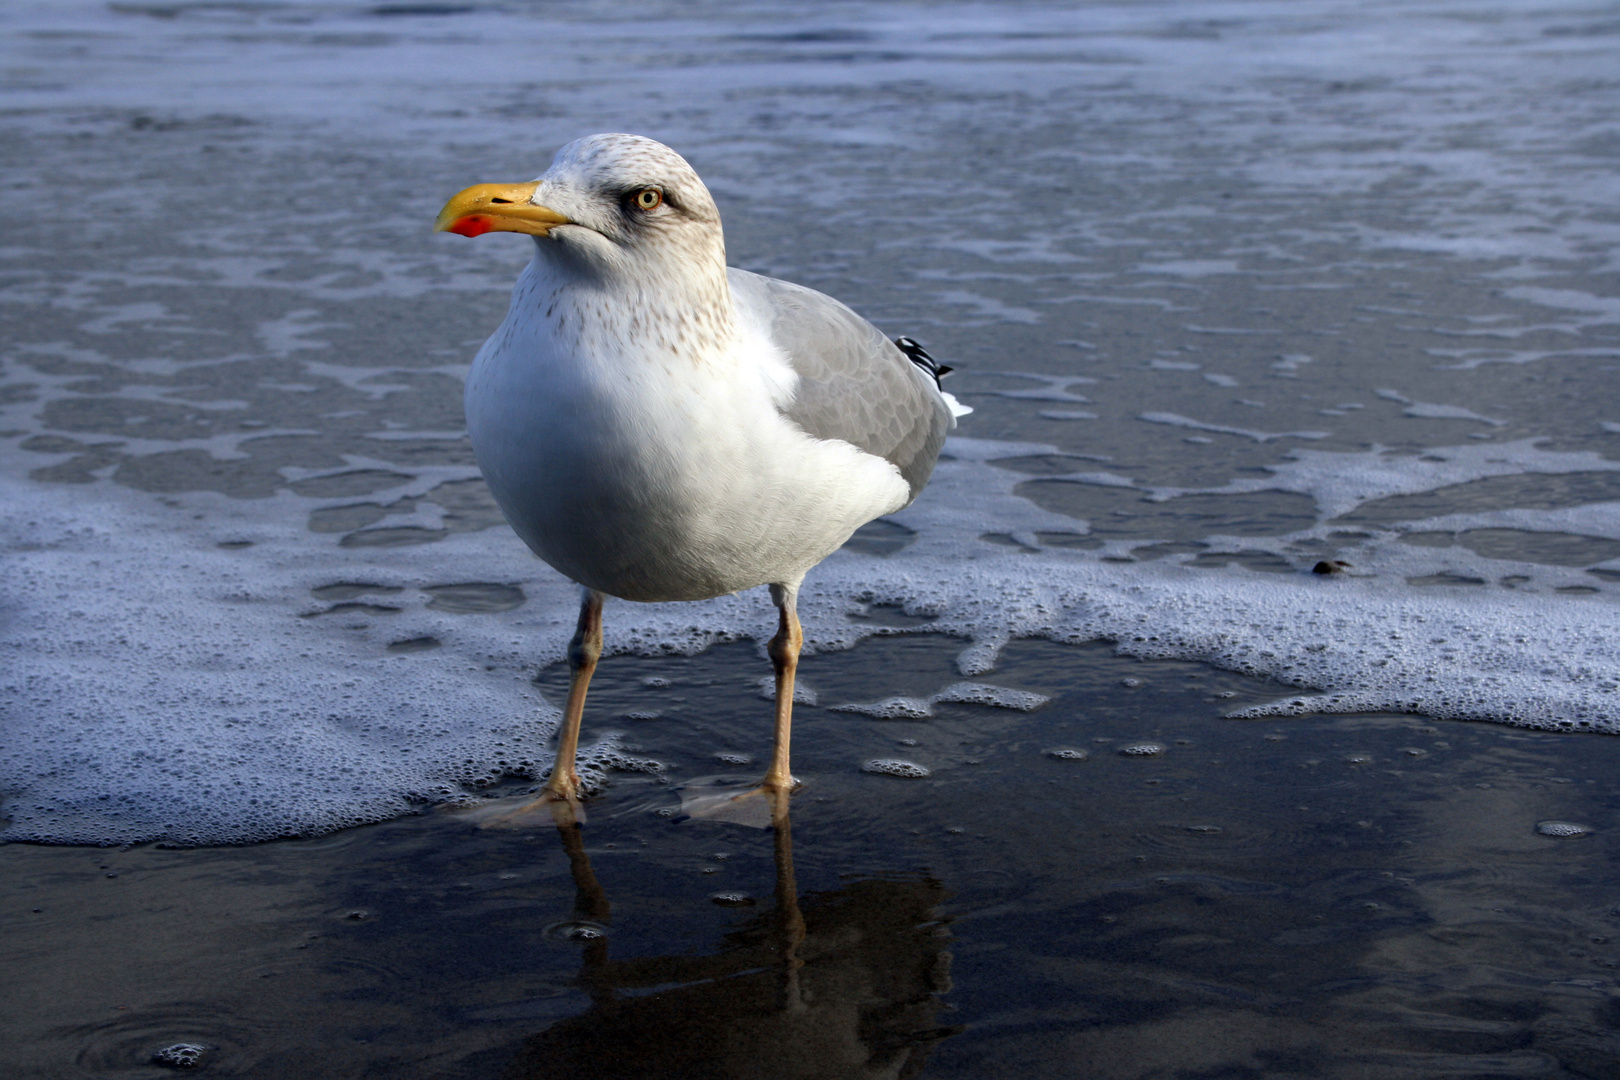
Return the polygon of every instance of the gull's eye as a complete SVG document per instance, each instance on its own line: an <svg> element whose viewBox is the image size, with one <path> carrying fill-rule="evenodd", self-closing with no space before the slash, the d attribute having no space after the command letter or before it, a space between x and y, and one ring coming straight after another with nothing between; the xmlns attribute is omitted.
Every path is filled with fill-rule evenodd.
<svg viewBox="0 0 1620 1080"><path fill-rule="evenodd" d="M634 194L633 203L639 210L648 211L655 209L662 204L663 200L662 192L655 188L645 188Z"/></svg>

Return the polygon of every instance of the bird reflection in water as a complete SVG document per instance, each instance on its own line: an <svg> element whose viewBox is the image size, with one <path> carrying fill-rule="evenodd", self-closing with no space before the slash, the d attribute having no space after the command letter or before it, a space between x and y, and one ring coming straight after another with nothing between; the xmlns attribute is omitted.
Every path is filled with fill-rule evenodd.
<svg viewBox="0 0 1620 1080"><path fill-rule="evenodd" d="M580 985L591 997L590 1009L526 1039L504 1072L505 1080L698 1080L897 1080L918 1075L933 1045L960 1030L937 1025L941 994L949 990L949 933L938 909L948 895L935 880L861 880L798 902L785 792L773 812L776 874L774 908L727 935L727 943L716 955L609 959L609 939L597 930L609 919L609 900L594 876L579 827L559 820L559 831L578 888L570 936L583 940Z"/></svg>

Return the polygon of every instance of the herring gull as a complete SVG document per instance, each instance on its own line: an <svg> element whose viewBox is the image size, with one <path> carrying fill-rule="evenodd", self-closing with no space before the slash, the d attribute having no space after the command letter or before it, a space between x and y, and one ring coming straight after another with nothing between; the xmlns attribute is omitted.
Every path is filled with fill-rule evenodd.
<svg viewBox="0 0 1620 1080"><path fill-rule="evenodd" d="M529 184L476 184L451 198L434 227L469 237L501 231L533 235L535 254L514 287L508 316L476 356L465 387L465 410L476 459L506 519L538 556L584 588L577 629L568 651L571 680L555 762L541 799L576 806L582 790L575 759L586 690L601 652L603 596L643 602L705 599L765 584L779 612L779 629L767 647L775 672L775 753L757 791L783 797L796 784L788 764L795 671L803 638L794 603L804 575L868 521L904 508L923 490L960 406L938 386L943 369L911 339L892 341L846 306L811 289L727 266L720 217L709 191L685 159L661 143L631 134L598 134L564 145L545 174Z"/></svg>

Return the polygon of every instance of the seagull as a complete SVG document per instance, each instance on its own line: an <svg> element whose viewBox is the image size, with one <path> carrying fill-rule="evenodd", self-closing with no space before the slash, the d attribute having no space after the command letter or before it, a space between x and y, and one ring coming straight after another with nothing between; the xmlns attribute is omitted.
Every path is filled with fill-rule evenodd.
<svg viewBox="0 0 1620 1080"><path fill-rule="evenodd" d="M614 133L582 137L559 150L549 169L531 183L473 185L449 199L434 228L470 237L509 231L534 237L534 256L516 282L507 317L476 355L465 386L465 412L476 460L508 523L540 558L584 588L577 627L567 653L571 678L555 762L540 799L576 805L584 793L575 762L586 691L601 653L604 596L642 602L701 600L767 584L780 621L767 649L775 674L775 745L758 792L784 797L796 784L789 767L791 716L802 635L795 602L806 573L840 546L864 523L908 506L925 487L960 406L938 386L946 369L909 337L893 341L843 304L811 289L727 266L720 214L708 189L683 157L649 137Z"/></svg>

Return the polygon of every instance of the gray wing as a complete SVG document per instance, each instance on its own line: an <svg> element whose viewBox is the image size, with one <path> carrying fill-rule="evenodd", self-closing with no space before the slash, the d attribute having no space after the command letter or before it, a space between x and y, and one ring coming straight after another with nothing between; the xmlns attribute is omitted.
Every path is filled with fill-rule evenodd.
<svg viewBox="0 0 1620 1080"><path fill-rule="evenodd" d="M917 367L880 331L843 304L812 289L728 267L728 276L735 303L768 327L775 344L786 353L799 381L793 401L784 408L785 414L808 433L819 438L844 440L895 465L909 485L913 500L927 482L954 418L933 378Z"/></svg>

